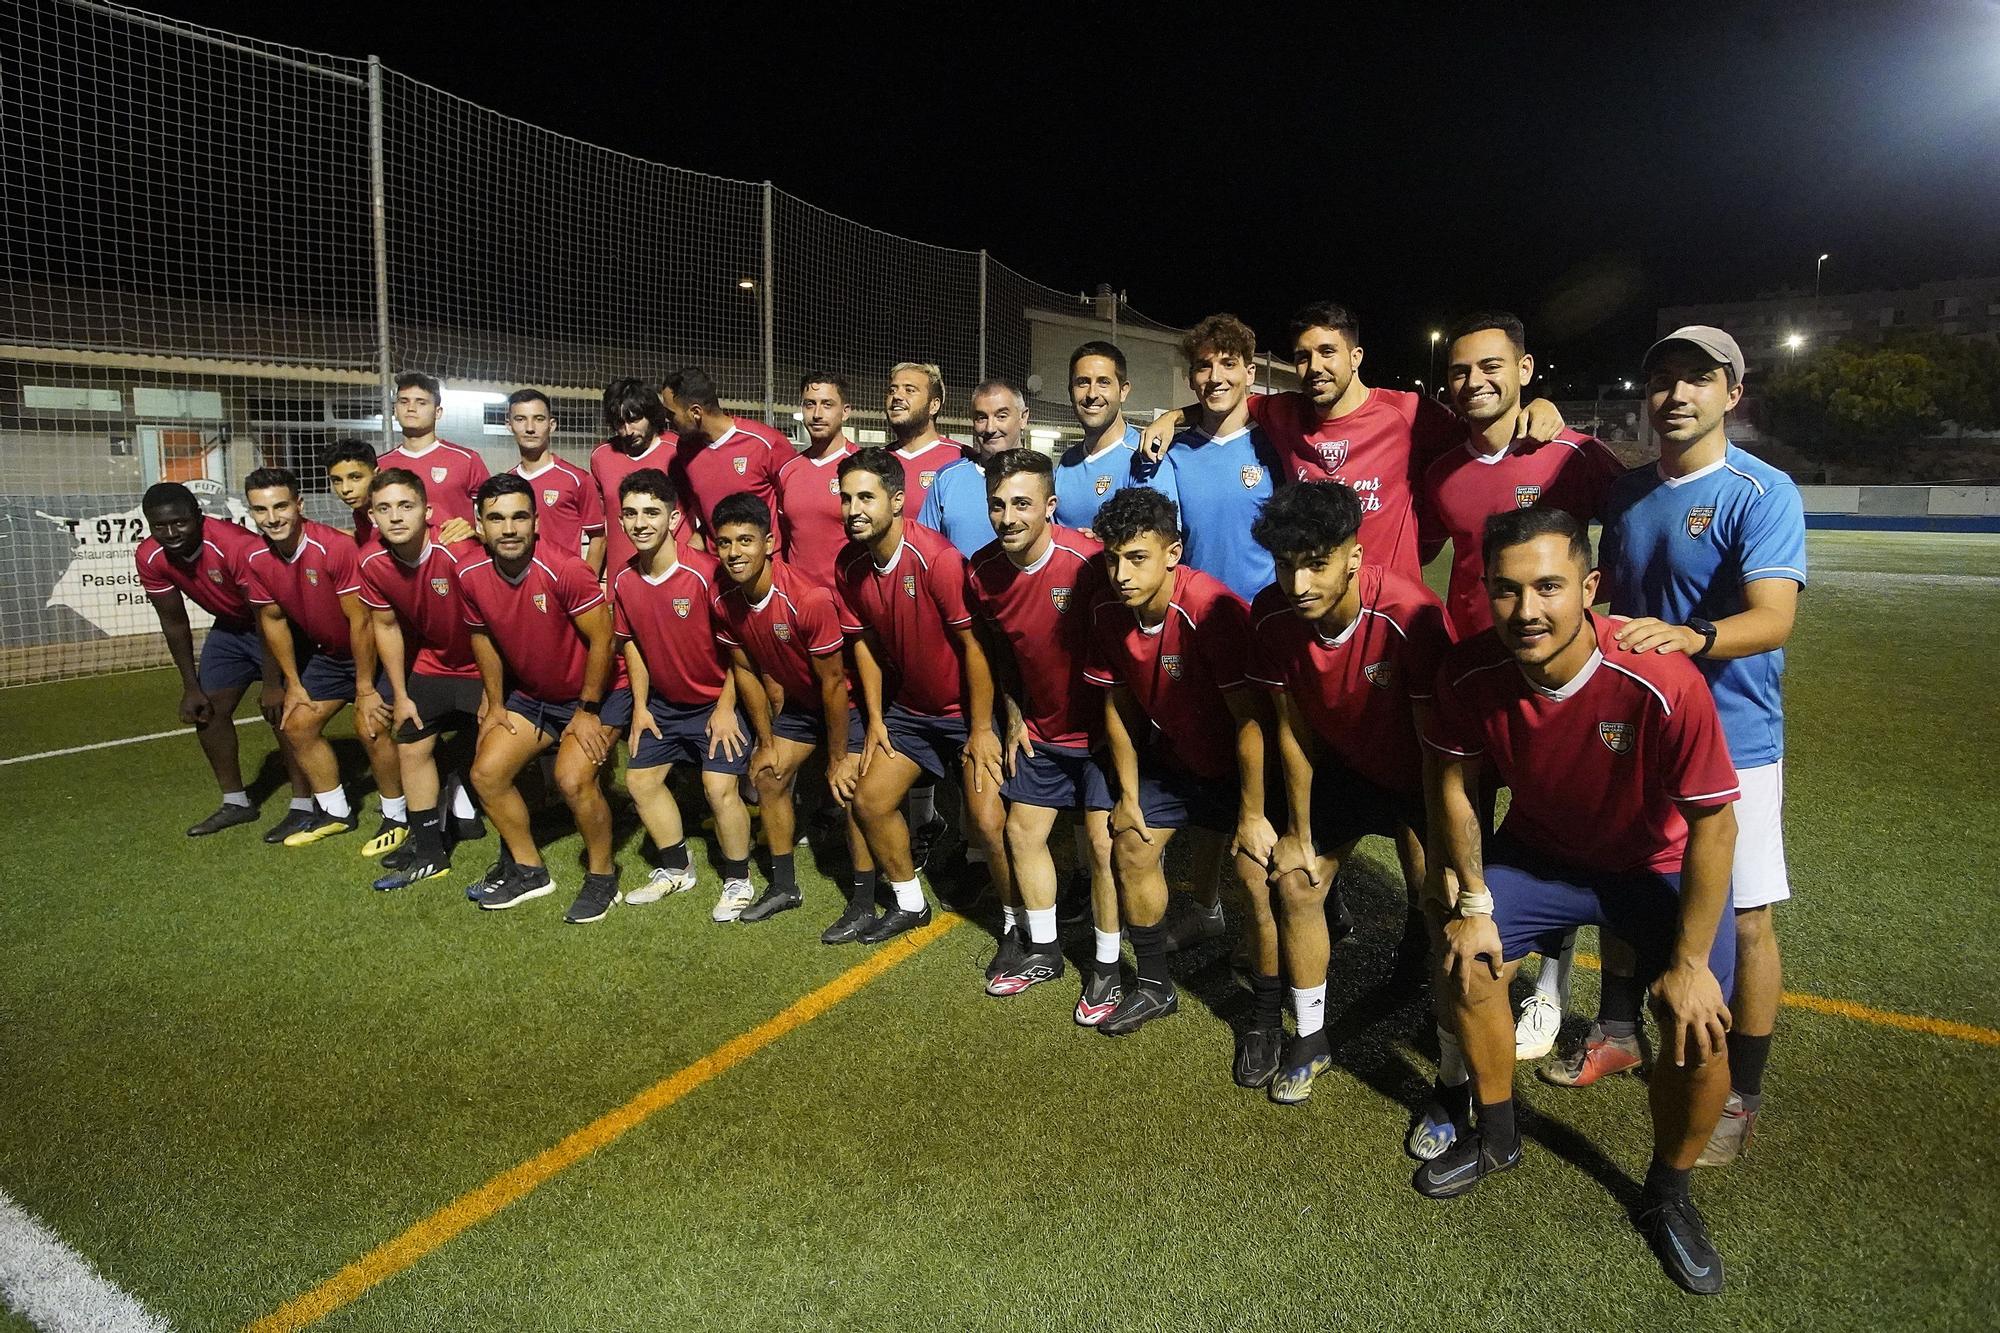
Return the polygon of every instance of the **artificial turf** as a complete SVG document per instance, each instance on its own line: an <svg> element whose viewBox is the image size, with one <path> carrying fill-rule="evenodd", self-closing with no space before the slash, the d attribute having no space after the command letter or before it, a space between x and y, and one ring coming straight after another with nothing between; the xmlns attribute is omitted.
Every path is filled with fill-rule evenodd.
<svg viewBox="0 0 2000 1333"><path fill-rule="evenodd" d="M2000 1301L2000 1165L1982 1130L2000 1110L2000 1048L1787 1009L1757 1145L1738 1167L1697 1177L1697 1195L1730 1268L1726 1295L1698 1302L1670 1286L1624 1217L1646 1157L1644 1087L1634 1079L1567 1093L1521 1075L1531 1149L1523 1168L1450 1205L1417 1198L1398 1143L1430 1070L1420 997L1391 966L1403 912L1386 845L1369 844L1346 882L1362 930L1336 949L1329 1012L1338 1061L1303 1108L1281 1108L1228 1082L1229 1022L1240 1006L1219 947L1182 959L1183 1013L1121 1042L1073 1026L1074 974L1009 1001L984 998L977 971L992 943L981 924L965 923L876 982L332 1315L325 1328L1272 1328L1346 1326L1987 1327ZM176 738L0 768L11 890L0 901L0 1186L114 1280L180 1328L232 1328L275 1308L436 1209L768 1018L863 956L816 943L838 895L802 855L807 908L754 927L712 925L713 874L697 892L571 929L558 919L577 878L574 836L549 849L562 892L509 913L478 913L459 889L492 858L492 841L461 851L455 876L398 894L371 894L355 837L291 851L263 847L251 828L194 842L179 835L213 800L194 745ZM1818 533L1789 675L1788 843L1798 900L1781 914L1791 989L2000 1029L1997 825L1987 772L2000 730L1986 687L2000 616L2000 539ZM176 681L159 672L0 691L0 757L170 728ZM241 728L247 761L269 751L262 725ZM1594 1003L1594 976L1580 972L1575 1012Z"/></svg>

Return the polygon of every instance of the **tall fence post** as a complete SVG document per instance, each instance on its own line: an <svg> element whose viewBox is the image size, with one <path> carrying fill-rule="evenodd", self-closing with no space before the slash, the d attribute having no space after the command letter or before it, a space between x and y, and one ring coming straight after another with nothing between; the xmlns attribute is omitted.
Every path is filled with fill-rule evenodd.
<svg viewBox="0 0 2000 1333"><path fill-rule="evenodd" d="M983 247L979 252L978 281L978 376L983 383L987 377L988 338L987 329L988 297L988 252Z"/></svg>
<svg viewBox="0 0 2000 1333"><path fill-rule="evenodd" d="M775 425L775 364L773 282L774 268L773 237L773 185L768 179L762 186L762 245L761 306L765 419L767 425Z"/></svg>
<svg viewBox="0 0 2000 1333"><path fill-rule="evenodd" d="M1118 336L1120 307L1122 300L1122 293L1113 294L1111 302L1110 329L1110 341L1116 346Z"/></svg>
<svg viewBox="0 0 2000 1333"><path fill-rule="evenodd" d="M378 56L368 56L369 138L369 157L376 340L383 438L385 446L394 444L393 395L394 373L392 359L386 232L386 207L382 70Z"/></svg>

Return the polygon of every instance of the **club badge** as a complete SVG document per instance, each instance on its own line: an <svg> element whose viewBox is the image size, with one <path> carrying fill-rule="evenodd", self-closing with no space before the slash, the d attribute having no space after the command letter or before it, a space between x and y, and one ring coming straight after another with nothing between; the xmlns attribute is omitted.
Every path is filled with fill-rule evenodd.
<svg viewBox="0 0 2000 1333"><path fill-rule="evenodd" d="M936 470L924 470L919 473L919 480L920 488L927 491L931 488L937 475Z"/></svg>
<svg viewBox="0 0 2000 1333"><path fill-rule="evenodd" d="M1693 506L1688 513L1686 521L1686 531L1691 538L1700 538L1711 525L1717 512L1715 506Z"/></svg>
<svg viewBox="0 0 2000 1333"><path fill-rule="evenodd" d="M685 619L689 616L691 609L691 599L683 597L673 598L672 604L675 615L679 618Z"/></svg>
<svg viewBox="0 0 2000 1333"><path fill-rule="evenodd" d="M304 572L307 583L312 586L317 586L319 582L319 571L314 568L307 568Z"/></svg>
<svg viewBox="0 0 2000 1333"><path fill-rule="evenodd" d="M439 596L447 596L450 588L448 577L436 577L430 580L430 585L434 593Z"/></svg>
<svg viewBox="0 0 2000 1333"><path fill-rule="evenodd" d="M789 642L791 637L791 628L787 622L778 622L773 625L772 630L774 637L781 642Z"/></svg>
<svg viewBox="0 0 2000 1333"><path fill-rule="evenodd" d="M1349 453L1350 441L1344 439L1337 441L1325 441L1315 444L1324 466L1329 473L1338 472L1344 464Z"/></svg>
<svg viewBox="0 0 2000 1333"><path fill-rule="evenodd" d="M208 571L208 575L211 581L219 585L224 584L224 576L222 570L213 568Z"/></svg>
<svg viewBox="0 0 2000 1333"><path fill-rule="evenodd" d="M1264 470L1261 466L1247 465L1240 469L1240 478L1243 485L1246 489L1253 489L1262 482L1265 474Z"/></svg>
<svg viewBox="0 0 2000 1333"><path fill-rule="evenodd" d="M545 489L542 493L543 502L545 506L553 507L559 502L560 494L558 489Z"/></svg>
<svg viewBox="0 0 2000 1333"><path fill-rule="evenodd" d="M1636 729L1634 723L1624 722L1600 722L1598 730L1600 739L1608 749L1617 754L1625 754L1632 748Z"/></svg>
<svg viewBox="0 0 2000 1333"><path fill-rule="evenodd" d="M1539 500L1543 489L1536 485L1517 486L1515 493L1515 504L1518 510L1532 508Z"/></svg>
<svg viewBox="0 0 2000 1333"><path fill-rule="evenodd" d="M1161 657L1160 662L1162 668L1170 678L1177 680L1181 679L1183 674L1181 656L1177 654L1166 654Z"/></svg>
<svg viewBox="0 0 2000 1333"><path fill-rule="evenodd" d="M1366 665L1363 673L1368 682L1376 688L1387 689L1391 687L1394 675L1393 664L1385 660Z"/></svg>
<svg viewBox="0 0 2000 1333"><path fill-rule="evenodd" d="M1066 613L1070 606L1072 595L1072 587L1065 586L1051 588L1050 593L1052 602L1058 613Z"/></svg>
<svg viewBox="0 0 2000 1333"><path fill-rule="evenodd" d="M732 459L732 464L733 470L739 475L747 475L747 465L748 461L747 457L740 456Z"/></svg>
<svg viewBox="0 0 2000 1333"><path fill-rule="evenodd" d="M1100 496L1105 495L1111 487L1112 479L1110 475L1100 475L1095 480L1094 485L1095 493Z"/></svg>
<svg viewBox="0 0 2000 1333"><path fill-rule="evenodd" d="M906 596L914 599L916 595L916 577L914 573L905 573L902 579L902 585Z"/></svg>
<svg viewBox="0 0 2000 1333"><path fill-rule="evenodd" d="M838 480L836 476L829 479L829 494L837 498L840 494Z"/></svg>
<svg viewBox="0 0 2000 1333"><path fill-rule="evenodd" d="M443 466L436 466L430 469L430 474L431 480L435 483L442 483L448 478L448 469Z"/></svg>
<svg viewBox="0 0 2000 1333"><path fill-rule="evenodd" d="M536 593L532 595L532 600L538 612L546 613L547 605L547 595L544 593Z"/></svg>

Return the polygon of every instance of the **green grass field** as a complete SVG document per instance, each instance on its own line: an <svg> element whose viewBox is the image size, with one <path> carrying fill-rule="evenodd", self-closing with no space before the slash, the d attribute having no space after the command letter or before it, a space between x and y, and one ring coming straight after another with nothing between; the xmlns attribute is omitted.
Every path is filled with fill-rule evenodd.
<svg viewBox="0 0 2000 1333"><path fill-rule="evenodd" d="M1634 1079L1567 1093L1520 1075L1530 1153L1523 1168L1450 1205L1414 1195L1400 1137L1430 1073L1420 998L1389 975L1402 910L1387 844L1373 844L1346 881L1362 930L1336 949L1329 1012L1338 1061L1303 1108L1281 1108L1229 1082L1234 994L1220 949L1183 958L1183 1013L1116 1043L1071 1024L1074 976L1002 1002L979 991L990 933L969 922L329 1315L326 1329L977 1328L1991 1328L2000 1299L2000 1046L1793 1008L1783 1014L1759 1141L1739 1166L1699 1176L1696 1192L1729 1266L1729 1291L1705 1302L1672 1288L1625 1217L1648 1153L1643 1086ZM576 929L559 922L578 877L574 836L552 846L561 892L512 913L478 913L460 890L492 857L493 841L461 850L455 875L397 895L370 893L357 837L292 851L263 847L250 828L195 842L180 835L214 797L193 742L174 738L0 767L8 884L0 914L0 1189L175 1328L231 1329L270 1313L432 1213L772 1017L865 958L816 941L838 898L802 856L808 907L754 928L708 921L715 885ZM1798 899L1781 914L1791 991L2000 1030L2000 817L1989 766L2000 740L1990 681L2000 637L2000 538L1818 533L1789 675L1789 848ZM173 725L174 680L156 672L0 692L0 758L157 731ZM240 729L252 762L270 749L262 724ZM1595 1005L1594 975L1580 972L1574 1010ZM622 853L628 885L640 878L635 830Z"/></svg>

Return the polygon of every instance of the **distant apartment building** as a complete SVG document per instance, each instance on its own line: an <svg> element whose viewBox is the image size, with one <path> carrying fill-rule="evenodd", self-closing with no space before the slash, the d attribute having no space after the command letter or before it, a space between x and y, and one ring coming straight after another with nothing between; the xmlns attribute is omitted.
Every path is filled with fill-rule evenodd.
<svg viewBox="0 0 2000 1333"><path fill-rule="evenodd" d="M1811 289L1766 292L1755 299L1669 307L1659 310L1656 324L1661 334L1690 323L1724 328L1738 340L1752 374L1781 363L1786 356L1827 342L1844 340L1879 343L1892 334L1919 331L2000 340L2000 277L1950 279L1907 288L1848 292L1823 291L1816 299Z"/></svg>

